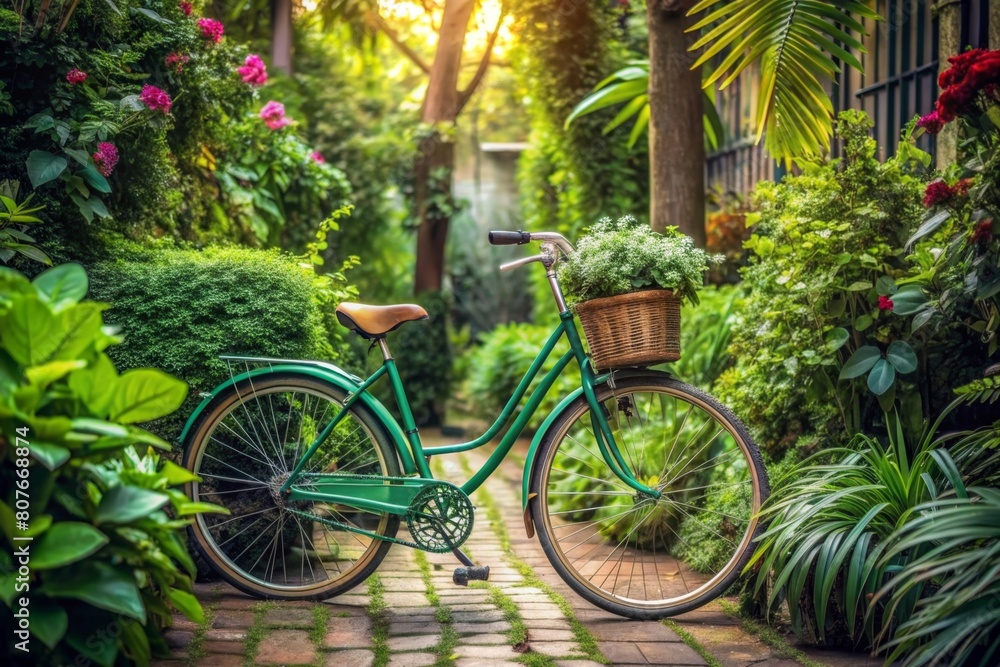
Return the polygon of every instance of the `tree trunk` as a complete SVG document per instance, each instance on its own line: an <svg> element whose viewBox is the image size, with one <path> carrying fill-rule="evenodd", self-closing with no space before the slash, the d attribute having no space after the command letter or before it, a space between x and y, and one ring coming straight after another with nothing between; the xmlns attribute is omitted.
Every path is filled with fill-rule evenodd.
<svg viewBox="0 0 1000 667"><path fill-rule="evenodd" d="M660 231L671 224L693 238L698 247L705 247L705 151L703 121L703 99L701 70L691 70L695 57L688 49L696 35L683 32L693 21L685 15L693 4L693 0L649 0L647 4L650 60L649 99L650 220L653 230Z"/></svg>
<svg viewBox="0 0 1000 667"><path fill-rule="evenodd" d="M272 0L272 45L271 64L273 68L289 75L292 71L292 15L293 7L292 0Z"/></svg>
<svg viewBox="0 0 1000 667"><path fill-rule="evenodd" d="M451 179L454 166L454 144L449 129L456 119L460 108L458 81L467 26L475 5L475 0L445 0L437 47L422 108L422 121L433 129L431 134L422 141L415 172L416 208L419 219L414 290L416 294L440 291L443 283L446 241L451 213Z"/></svg>

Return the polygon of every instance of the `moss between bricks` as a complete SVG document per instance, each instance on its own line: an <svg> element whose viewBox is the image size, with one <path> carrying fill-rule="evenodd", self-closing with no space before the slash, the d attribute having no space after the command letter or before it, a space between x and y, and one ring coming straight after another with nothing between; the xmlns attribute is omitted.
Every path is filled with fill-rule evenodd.
<svg viewBox="0 0 1000 667"><path fill-rule="evenodd" d="M612 663L599 652L596 639L576 617L568 601L550 587L535 574L531 567L519 559L513 551L507 530L497 503L483 484L476 492L487 512L487 519L491 522L493 530L508 561L522 577L525 585L538 588L558 606L569 623L578 646L588 659L604 664ZM536 661L544 657L537 654L525 654L520 661L532 665L549 664ZM460 456L460 464L464 473L471 476L473 473L465 456Z"/></svg>
<svg viewBox="0 0 1000 667"><path fill-rule="evenodd" d="M212 626L216 610L218 609L219 604L216 594L215 600L203 607L203 620L199 624L195 630L192 638L187 647L187 665L193 666L200 658L205 657L204 644L207 632Z"/></svg>
<svg viewBox="0 0 1000 667"><path fill-rule="evenodd" d="M797 662L804 667L828 667L825 664L811 659L802 651L790 645L779 632L769 626L747 616L741 613L736 605L726 600L719 599L718 602L725 613L740 620L743 630L759 639L773 650L775 657L792 660Z"/></svg>
<svg viewBox="0 0 1000 667"><path fill-rule="evenodd" d="M264 622L264 618L267 612L276 607L276 603L269 601L262 601L254 604L253 608L254 616L254 620L251 626L247 628L246 638L244 642L244 664L250 667L254 666L260 643L268 632Z"/></svg>
<svg viewBox="0 0 1000 667"><path fill-rule="evenodd" d="M415 549L414 554L425 588L425 595L432 606L436 608L435 617L441 627L441 633L439 642L435 648L437 659L434 664L435 667L446 667L454 663L454 651L458 644L458 636L452 626L453 620L450 608L442 604L433 584L430 565L424 552Z"/></svg>
<svg viewBox="0 0 1000 667"><path fill-rule="evenodd" d="M705 660L709 667L722 667L722 663L718 660L690 633L681 627L675 622L665 618L662 622L675 633L676 633L685 644L694 650Z"/></svg>
<svg viewBox="0 0 1000 667"><path fill-rule="evenodd" d="M374 654L373 667L384 667L389 664L390 654L388 643L388 621L385 616L387 605L384 594L384 586L377 574L372 574L366 581L366 587L369 598L369 603L366 610L368 615L372 622L372 639Z"/></svg>

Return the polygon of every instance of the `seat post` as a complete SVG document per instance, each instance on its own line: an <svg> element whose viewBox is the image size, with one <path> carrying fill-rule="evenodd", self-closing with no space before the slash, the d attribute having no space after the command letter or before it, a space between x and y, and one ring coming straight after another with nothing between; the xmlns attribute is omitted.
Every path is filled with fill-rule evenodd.
<svg viewBox="0 0 1000 667"><path fill-rule="evenodd" d="M388 360L393 359L391 352L388 347L386 340L387 339L383 336L376 339L384 360Z"/></svg>

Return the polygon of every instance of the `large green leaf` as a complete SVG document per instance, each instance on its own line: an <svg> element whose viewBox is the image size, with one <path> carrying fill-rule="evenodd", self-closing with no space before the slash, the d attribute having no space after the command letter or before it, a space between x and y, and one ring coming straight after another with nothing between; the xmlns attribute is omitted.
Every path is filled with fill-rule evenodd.
<svg viewBox="0 0 1000 667"><path fill-rule="evenodd" d="M88 280L86 272L80 264L74 263L65 263L51 268L38 275L32 282L57 311L66 305L78 302L83 299L88 290Z"/></svg>
<svg viewBox="0 0 1000 667"><path fill-rule="evenodd" d="M13 359L23 366L34 366L43 363L58 349L64 332L62 321L52 310L50 306L35 294L18 295L13 298L11 307L5 315L0 318L0 341Z"/></svg>
<svg viewBox="0 0 1000 667"><path fill-rule="evenodd" d="M895 368L885 359L879 359L872 368L867 381L869 389L875 394L879 396L887 392L894 385L896 374Z"/></svg>
<svg viewBox="0 0 1000 667"><path fill-rule="evenodd" d="M902 374L910 373L916 370L918 361L915 353L913 349L907 342L900 340L896 340L891 343L887 349L886 356L888 363L892 365L896 371Z"/></svg>
<svg viewBox="0 0 1000 667"><path fill-rule="evenodd" d="M868 345L860 348L848 359L841 371L839 378L841 380L852 379L858 377L871 369L881 358L881 351L875 346Z"/></svg>
<svg viewBox="0 0 1000 667"><path fill-rule="evenodd" d="M30 152L26 164L28 175L34 189L59 177L66 168L68 164L65 158L59 157L47 151L35 150Z"/></svg>
<svg viewBox="0 0 1000 667"><path fill-rule="evenodd" d="M31 564L33 570L43 570L61 567L80 560L94 553L108 542L108 538L101 532L89 524L78 522L59 522L51 527L34 546Z"/></svg>
<svg viewBox="0 0 1000 667"><path fill-rule="evenodd" d="M69 459L71 452L67 448L57 445L40 442L36 440L31 442L30 449L31 457L43 464L49 471L54 470L62 465Z"/></svg>
<svg viewBox="0 0 1000 667"><path fill-rule="evenodd" d="M178 409L185 399L188 389L185 383L157 369L134 369L122 374L118 379L110 404L110 419L123 423L146 422L167 415Z"/></svg>
<svg viewBox="0 0 1000 667"><path fill-rule="evenodd" d="M46 578L39 590L40 593L51 598L66 598L77 599L102 609L127 616L145 623L146 617L139 590L135 582L132 567L116 568L105 562L84 560L71 568L53 570Z"/></svg>
<svg viewBox="0 0 1000 667"><path fill-rule="evenodd" d="M194 595L178 589L172 588L168 588L166 592L167 597L171 604L176 608L189 620L196 623L201 623L204 619L202 607Z"/></svg>
<svg viewBox="0 0 1000 667"><path fill-rule="evenodd" d="M66 611L59 606L40 598L37 602L31 601L30 632L49 648L53 649L66 632L68 625L68 617Z"/></svg>
<svg viewBox="0 0 1000 667"><path fill-rule="evenodd" d="M170 500L165 494L129 485L123 485L110 488L104 495L98 507L94 520L99 525L106 523L126 524L146 516L152 512L161 508Z"/></svg>
<svg viewBox="0 0 1000 667"><path fill-rule="evenodd" d="M891 296L893 304L893 312L898 315L905 316L913 314L922 309L928 300L927 296L924 294L920 286L915 284L910 284L902 287Z"/></svg>
<svg viewBox="0 0 1000 667"><path fill-rule="evenodd" d="M94 361L86 368L73 372L68 379L68 383L75 396L80 399L93 415L102 416L107 414L118 379L118 375L109 357L103 353L99 353Z"/></svg>
<svg viewBox="0 0 1000 667"><path fill-rule="evenodd" d="M773 158L787 160L821 153L830 146L832 102L822 83L840 71L834 58L858 70L863 68L853 52L864 53L864 47L857 35L864 34L864 27L855 17L878 20L878 15L864 2L856 0L734 0L724 3L713 0L700 0L689 13L704 15L688 29L700 32L700 37L690 48L702 51L692 68L710 64L715 68L705 79L706 88L720 81L720 89L728 86L747 68L757 63L760 69L758 101L755 112L758 142L766 131L766 148Z"/></svg>

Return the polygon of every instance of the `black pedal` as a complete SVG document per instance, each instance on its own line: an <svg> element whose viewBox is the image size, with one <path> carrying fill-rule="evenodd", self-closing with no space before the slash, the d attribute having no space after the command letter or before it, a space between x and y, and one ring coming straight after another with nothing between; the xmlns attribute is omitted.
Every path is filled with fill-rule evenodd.
<svg viewBox="0 0 1000 667"><path fill-rule="evenodd" d="M490 566L471 566L469 567L459 567L454 570L453 581L456 585L463 586L467 586L469 581L487 581L489 577Z"/></svg>

